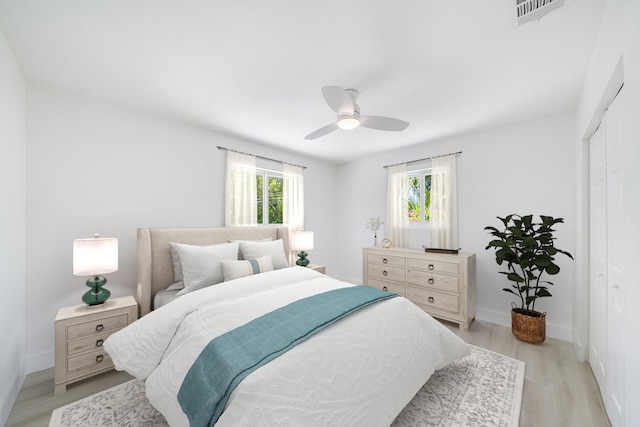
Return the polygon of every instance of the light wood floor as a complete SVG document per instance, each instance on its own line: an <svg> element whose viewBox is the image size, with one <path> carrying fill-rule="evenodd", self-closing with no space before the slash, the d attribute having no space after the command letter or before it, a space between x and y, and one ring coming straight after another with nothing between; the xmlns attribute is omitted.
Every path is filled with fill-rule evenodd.
<svg viewBox="0 0 640 427"><path fill-rule="evenodd" d="M459 331L457 327L447 324L449 328L469 343L481 347L524 361L526 365L526 371L520 423L520 427L590 427L606 427L610 425L600 397L597 384L588 365L576 361L571 343L549 338L541 345L528 344L517 340L511 333L510 328L480 321L473 321L468 332ZM28 375L8 420L6 426L47 427L52 410L120 383L132 378L126 374L121 372L111 372L69 386L67 392L54 397L53 392L53 368Z"/></svg>

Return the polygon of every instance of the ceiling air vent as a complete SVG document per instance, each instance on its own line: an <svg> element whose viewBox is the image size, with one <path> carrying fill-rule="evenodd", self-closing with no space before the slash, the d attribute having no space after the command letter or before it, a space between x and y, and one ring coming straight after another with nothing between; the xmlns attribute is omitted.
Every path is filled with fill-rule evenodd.
<svg viewBox="0 0 640 427"><path fill-rule="evenodd" d="M516 0L516 4L518 24L519 26L527 22L539 19L551 11L563 6L564 6L566 0Z"/></svg>

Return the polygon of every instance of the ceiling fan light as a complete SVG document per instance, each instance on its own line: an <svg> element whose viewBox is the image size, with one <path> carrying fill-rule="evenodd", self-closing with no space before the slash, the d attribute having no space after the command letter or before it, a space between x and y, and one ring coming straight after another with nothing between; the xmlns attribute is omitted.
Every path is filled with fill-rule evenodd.
<svg viewBox="0 0 640 427"><path fill-rule="evenodd" d="M350 117L343 117L338 120L337 124L340 129L346 130L350 130L355 128L359 126L360 123L358 118L349 116Z"/></svg>

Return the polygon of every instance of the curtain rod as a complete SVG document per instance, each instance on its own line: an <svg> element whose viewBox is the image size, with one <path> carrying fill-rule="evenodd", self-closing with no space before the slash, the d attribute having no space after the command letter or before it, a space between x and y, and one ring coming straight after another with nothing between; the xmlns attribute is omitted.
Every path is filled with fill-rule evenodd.
<svg viewBox="0 0 640 427"><path fill-rule="evenodd" d="M457 151L459 152L454 152L446 154L435 156L418 159L405 162L402 162L383 166L383 168L386 168L403 164L409 164L429 160L436 158L443 157L451 155L458 155L462 154L462 151Z"/></svg>
<svg viewBox="0 0 640 427"><path fill-rule="evenodd" d="M235 150L220 146L216 147L220 150L230 151L246 155L254 156L254 157L276 162L293 166L299 167L305 169L308 167L304 166L303 166L295 164L288 162L278 160L262 156L252 154Z"/></svg>

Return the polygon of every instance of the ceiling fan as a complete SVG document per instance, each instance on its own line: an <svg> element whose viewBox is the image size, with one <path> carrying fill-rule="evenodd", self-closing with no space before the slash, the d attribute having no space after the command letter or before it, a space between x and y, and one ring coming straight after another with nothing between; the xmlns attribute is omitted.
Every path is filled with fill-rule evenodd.
<svg viewBox="0 0 640 427"><path fill-rule="evenodd" d="M324 86L322 92L325 100L329 106L337 115L337 121L321 128L311 133L304 138L307 140L312 140L323 136L338 129L350 130L360 126L378 130L391 131L401 131L407 128L409 123L398 119L380 116L360 115L360 108L356 102L359 94L358 90L352 89L344 89L338 86Z"/></svg>

